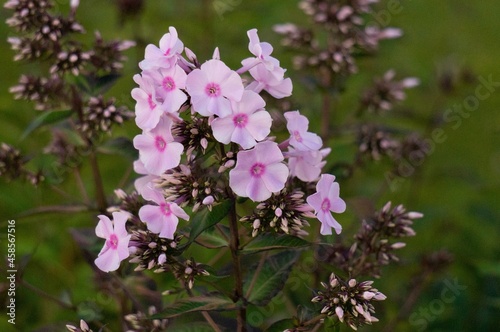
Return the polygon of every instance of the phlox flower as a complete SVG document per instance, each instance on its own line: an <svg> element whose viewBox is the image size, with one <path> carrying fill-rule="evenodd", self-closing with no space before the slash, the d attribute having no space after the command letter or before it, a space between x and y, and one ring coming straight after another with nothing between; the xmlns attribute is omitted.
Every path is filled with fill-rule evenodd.
<svg viewBox="0 0 500 332"><path fill-rule="evenodd" d="M134 146L139 152L139 158L144 165L148 173L159 176L167 170L175 167L179 165L184 146L181 143L175 142L171 132L172 121L168 116L163 116L156 127L150 131L146 131L141 134L136 136L133 141Z"/></svg>
<svg viewBox="0 0 500 332"><path fill-rule="evenodd" d="M244 89L240 76L221 61L216 59L211 59L201 65L201 69L196 69L189 73L187 77L186 86L188 92L191 97L191 101L194 111L204 116L216 115L223 117L231 114L231 101L237 102L241 100Z"/></svg>
<svg viewBox="0 0 500 332"><path fill-rule="evenodd" d="M232 108L232 114L214 119L211 123L213 134L216 140L222 143L227 144L233 142L240 144L243 149L248 149L256 145L256 141L261 141L269 135L272 122L272 118L268 112L264 110L265 102L256 92L245 90L242 97L241 101L237 102L231 102Z"/></svg>
<svg viewBox="0 0 500 332"><path fill-rule="evenodd" d="M299 111L291 111L284 113L284 115L287 121L287 128L291 136L289 142L295 149L304 151L311 150L319 150L322 145L322 140L317 134L313 133L307 131L309 123L307 117L301 115Z"/></svg>
<svg viewBox="0 0 500 332"><path fill-rule="evenodd" d="M133 79L140 87L132 89L131 95L136 102L135 109L135 114L136 116L135 121L138 127L144 130L153 129L158 123L161 116L164 112L164 108L161 102L157 100L156 91L153 80L147 76L143 76L136 74Z"/></svg>
<svg viewBox="0 0 500 332"><path fill-rule="evenodd" d="M150 231L157 234L161 237L169 239L173 239L178 223L180 217L185 220L189 220L189 217L184 210L175 203L171 202L165 202L164 198L156 196L153 201L159 205L145 205L141 207L138 214L140 219L145 223Z"/></svg>
<svg viewBox="0 0 500 332"><path fill-rule="evenodd" d="M147 71L143 73L152 79L156 88L156 96L157 100L161 101L163 110L168 113L172 114L177 118L177 112L182 105L187 99L187 95L180 89L185 89L186 83L187 75L181 67L176 65L167 69L161 68L154 71Z"/></svg>
<svg viewBox="0 0 500 332"><path fill-rule="evenodd" d="M323 174L318 182L316 186L316 193L307 197L306 201L310 206L314 208L317 217L322 224L320 232L323 235L328 235L332 234L331 228L334 228L337 234L340 234L342 227L332 216L331 212L342 213L346 210L346 204L339 196L339 184L335 180L335 176L328 174Z"/></svg>
<svg viewBox="0 0 500 332"><path fill-rule="evenodd" d="M136 160L133 164L134 171L138 174L145 175L138 178L134 181L134 186L136 190L144 199L149 200L154 200L157 196L163 197L161 190L155 187L154 182L155 180L161 178L158 176L149 174L141 160Z"/></svg>
<svg viewBox="0 0 500 332"><path fill-rule="evenodd" d="M284 157L276 142L265 141L258 143L253 149L238 152L236 166L229 173L229 184L232 190L238 195L242 197L248 197L252 200L258 202L268 199L272 193L276 193L283 189L289 173L287 166L282 163Z"/></svg>
<svg viewBox="0 0 500 332"><path fill-rule="evenodd" d="M263 90L267 91L272 97L279 99L290 96L292 93L293 87L292 82L290 78L280 79L276 78L277 75L283 77L284 72L283 68L278 68L273 71L282 71L282 73L278 75L266 69L264 65L259 64L249 70L250 74L256 80L249 84L246 88L255 92L259 93Z"/></svg>
<svg viewBox="0 0 500 332"><path fill-rule="evenodd" d="M167 33L160 39L159 46L148 44L145 50L145 59L139 63L139 67L143 70L146 70L154 68L169 68L176 64L178 56L182 53L184 46L181 40L178 39L178 35L176 29L173 27L169 27L169 33Z"/></svg>
<svg viewBox="0 0 500 332"><path fill-rule="evenodd" d="M241 61L243 67L237 71L240 74L247 71L258 64L262 64L266 70L276 75L276 79L280 80L283 78L284 70L280 66L278 60L270 55L272 53L273 49L272 45L266 42L261 42L257 33L257 29L252 29L247 32L249 40L248 50L256 57L247 58Z"/></svg>
<svg viewBox="0 0 500 332"><path fill-rule="evenodd" d="M131 235L128 235L125 226L126 222L129 218L129 214L125 212L112 212L113 220L112 222L106 215L99 215L99 222L95 228L95 232L97 236L106 240L105 244L95 260L96 267L105 272L108 272L117 270L122 260L126 259L129 255L128 245L130 240Z"/></svg>
<svg viewBox="0 0 500 332"><path fill-rule="evenodd" d="M288 157L288 164L290 171L290 175L298 178L302 181L307 182L311 182L316 180L319 178L322 167L327 163L323 159L330 151L330 149L314 150L316 151L309 150L307 151L297 150L292 147L289 147L289 151L285 153L285 156Z"/></svg>

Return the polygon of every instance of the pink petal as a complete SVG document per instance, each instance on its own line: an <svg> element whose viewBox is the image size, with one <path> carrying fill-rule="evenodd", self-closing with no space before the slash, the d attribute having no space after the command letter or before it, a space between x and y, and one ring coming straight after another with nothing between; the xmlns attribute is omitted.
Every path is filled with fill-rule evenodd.
<svg viewBox="0 0 500 332"><path fill-rule="evenodd" d="M231 141L236 143L240 145L243 149L249 149L256 145L256 141L255 140L249 132L244 128L235 127L231 137Z"/></svg>
<svg viewBox="0 0 500 332"><path fill-rule="evenodd" d="M111 221L107 216L103 215L98 215L99 221L95 229L95 232L98 237L106 239L112 234L113 234L113 226Z"/></svg>
<svg viewBox="0 0 500 332"><path fill-rule="evenodd" d="M109 272L114 271L118 269L120 264L120 259L118 254L116 250L109 250L104 253L98 256L94 261L96 266L101 270L105 272Z"/></svg>
<svg viewBox="0 0 500 332"><path fill-rule="evenodd" d="M152 232L157 234L160 233L163 227L164 220L164 216L159 206L150 205L146 205L141 207L138 213L140 220L146 223L148 229Z"/></svg>
<svg viewBox="0 0 500 332"><path fill-rule="evenodd" d="M211 122L212 131L215 139L219 142L226 144L230 144L232 134L235 128L233 120L231 116L221 118L217 118Z"/></svg>
<svg viewBox="0 0 500 332"><path fill-rule="evenodd" d="M254 177L250 177L250 180L248 184L246 192L248 197L255 202L260 202L265 200L271 197L271 193L266 186L264 182L261 178Z"/></svg>
<svg viewBox="0 0 500 332"><path fill-rule="evenodd" d="M249 174L248 170L240 171L241 170L232 169L229 173L229 184L232 190L239 196L244 197L248 197L247 192L247 188L249 184L251 178ZM240 153L238 155L242 153L240 151ZM239 159L238 162L240 162Z"/></svg>
<svg viewBox="0 0 500 332"><path fill-rule="evenodd" d="M261 176L262 180L269 191L273 192L273 193L281 191L284 187L284 186L289 174L289 170L287 166L282 163L271 164L266 166L265 173Z"/></svg>
<svg viewBox="0 0 500 332"><path fill-rule="evenodd" d="M277 143L269 141L265 141L257 144L255 148L256 154L255 162L261 162L267 165L283 161L284 157L280 149L279 148Z"/></svg>
<svg viewBox="0 0 500 332"><path fill-rule="evenodd" d="M172 214L164 219L164 221L162 229L158 236L169 239L173 239L174 238L174 234L177 228L178 222L178 218L174 215Z"/></svg>
<svg viewBox="0 0 500 332"><path fill-rule="evenodd" d="M270 115L267 111L259 111L249 116L249 120L247 126L245 127L248 131L254 138L255 140L260 141L267 137L270 133L272 124L272 119Z"/></svg>

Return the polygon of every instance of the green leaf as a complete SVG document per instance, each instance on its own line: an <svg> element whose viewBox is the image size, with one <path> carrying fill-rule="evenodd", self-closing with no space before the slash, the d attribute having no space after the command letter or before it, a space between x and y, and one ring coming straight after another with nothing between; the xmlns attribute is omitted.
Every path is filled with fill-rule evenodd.
<svg viewBox="0 0 500 332"><path fill-rule="evenodd" d="M171 318L186 313L200 311L227 310L232 310L236 309L236 304L229 299L213 297L203 296L195 297L182 299L168 306L163 310L159 313L152 316L153 319L158 319Z"/></svg>
<svg viewBox="0 0 500 332"><path fill-rule="evenodd" d="M183 245L181 249L185 249L188 246L203 232L209 228L213 226L222 220L227 215L233 204L231 200L227 200L213 207L211 212L206 209L201 212L196 212L190 222L191 226L188 242Z"/></svg>
<svg viewBox="0 0 500 332"><path fill-rule="evenodd" d="M42 126L56 123L68 118L73 114L73 110L67 110L63 111L48 111L44 112L33 120L28 126L23 133L20 140L24 140L28 136L35 130Z"/></svg>
<svg viewBox="0 0 500 332"><path fill-rule="evenodd" d="M288 235L277 235L269 233L260 235L246 246L242 250L243 253L253 253L270 250L277 249L286 249L301 248L309 246L310 244L309 242L300 238L294 236Z"/></svg>
<svg viewBox="0 0 500 332"><path fill-rule="evenodd" d="M131 160L136 160L138 157L138 151L134 148L133 143L129 138L123 137L116 137L118 138L111 139L107 141L102 145L98 149L99 152L107 154L117 155L121 155Z"/></svg>
<svg viewBox="0 0 500 332"><path fill-rule="evenodd" d="M229 244L225 237L221 235L219 230L214 226L212 226L204 231L197 239L197 243L207 248L213 249L218 248L227 247ZM229 228L220 224L220 230L225 234L228 239L230 235Z"/></svg>
<svg viewBox="0 0 500 332"><path fill-rule="evenodd" d="M270 300L280 292L283 288L295 262L296 262L299 257L299 253L292 251L285 251L278 254L268 257L257 276L251 273L248 276L244 284L244 291L245 295L252 286L247 301L256 305L263 306L270 302ZM257 265L249 270L257 273L258 267Z"/></svg>
<svg viewBox="0 0 500 332"><path fill-rule="evenodd" d="M292 319L283 319L274 323L265 330L267 332L282 332L286 330L294 327L294 320Z"/></svg>

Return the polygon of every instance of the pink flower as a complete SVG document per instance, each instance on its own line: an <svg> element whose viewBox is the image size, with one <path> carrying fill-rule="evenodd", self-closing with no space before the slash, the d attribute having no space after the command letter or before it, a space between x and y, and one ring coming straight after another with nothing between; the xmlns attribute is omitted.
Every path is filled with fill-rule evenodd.
<svg viewBox="0 0 500 332"><path fill-rule="evenodd" d="M163 116L156 127L152 130L136 136L133 141L134 146L139 152L139 158L143 163L148 173L159 176L167 170L175 167L179 165L184 146L181 143L175 142L171 132L172 121L168 116Z"/></svg>
<svg viewBox="0 0 500 332"><path fill-rule="evenodd" d="M176 65L166 69L162 68L158 70L145 72L144 74L151 78L155 84L156 88L156 98L162 102L162 107L165 112L173 114L177 117L177 113L182 104L187 100L187 95L180 89L185 89L187 75L181 67Z"/></svg>
<svg viewBox="0 0 500 332"><path fill-rule="evenodd" d="M335 176L328 174L323 174L318 182L316 186L316 193L308 197L307 198L307 203L315 210L317 217L322 224L320 232L323 235L328 235L332 234L331 228L334 228L337 234L340 234L342 227L332 216L331 212L340 213L344 212L346 208L346 204L339 196L339 184L333 180L335 180Z"/></svg>
<svg viewBox="0 0 500 332"><path fill-rule="evenodd" d="M136 116L135 121L138 127L144 130L153 129L158 123L161 116L164 112L164 109L161 103L156 99L156 92L153 81L148 76L143 76L136 74L138 75L134 75L134 81L139 84L139 88L134 88L131 93L132 97L136 100L135 112Z"/></svg>
<svg viewBox="0 0 500 332"><path fill-rule="evenodd" d="M228 67L221 61L216 59L212 59L201 65L201 69L194 69L187 77L186 87L188 92L191 97L191 102L195 111L204 116L210 116L215 114L221 117L227 116L231 114L231 101L237 102L241 100L244 89L242 81L239 75Z"/></svg>
<svg viewBox="0 0 500 332"><path fill-rule="evenodd" d="M154 180L161 178L158 176L149 174L144 165L139 159L133 162L133 166L135 173L145 175L135 180L134 185L136 190L144 199L149 200L153 200L154 202L155 197L163 197L161 190L155 187Z"/></svg>
<svg viewBox="0 0 500 332"><path fill-rule="evenodd" d="M145 205L141 207L138 214L140 219L147 224L148 229L152 232L157 234L161 237L169 239L173 239L178 223L178 218L181 218L185 220L189 220L189 216L184 211L184 210L175 203L167 202L161 197L156 197L153 201L159 205Z"/></svg>
<svg viewBox="0 0 500 332"><path fill-rule="evenodd" d="M229 173L229 183L232 190L238 195L242 197L248 197L254 201L260 202L270 198L272 193L276 193L283 189L289 173L288 168L282 162L284 158L282 153L278 146L275 142L267 141L258 143L252 150L242 151L238 152L236 166Z"/></svg>
<svg viewBox="0 0 500 332"><path fill-rule="evenodd" d="M296 149L305 151L310 150L319 150L322 145L322 141L320 137L316 134L307 131L309 123L307 117L301 115L299 111L293 111L287 112L284 115L287 120L287 128L291 135L289 143Z"/></svg>
<svg viewBox="0 0 500 332"><path fill-rule="evenodd" d="M159 67L164 68L169 68L176 64L178 55L182 53L184 46L182 42L178 38L177 30L173 27L169 27L169 33L165 34L160 40L159 45L159 49L157 46L150 44L146 47L145 54L145 59L139 63L140 69L146 70Z"/></svg>
<svg viewBox="0 0 500 332"><path fill-rule="evenodd" d="M101 238L106 239L104 246L95 260L96 265L101 271L108 272L117 270L122 260L126 259L129 255L128 245L130 240L131 235L128 235L125 226L126 222L129 218L129 214L125 212L113 212L113 223L106 215L99 215L99 222L95 229L96 235Z"/></svg>
<svg viewBox="0 0 500 332"><path fill-rule="evenodd" d="M259 64L249 70L250 74L256 80L249 84L246 88L255 92L259 93L263 90L267 91L272 97L279 99L290 96L292 93L293 87L292 82L290 78L282 79L284 78L279 79L275 76L279 76L283 77L284 71L282 68L278 68L273 71L283 71L280 75L266 69L264 65Z"/></svg>
<svg viewBox="0 0 500 332"><path fill-rule="evenodd" d="M240 144L243 149L248 149L256 145L256 141L261 141L269 135L272 122L272 118L268 112L264 110L265 102L256 92L245 90L242 97L241 101L237 102L232 102L232 114L225 117L220 117L213 120L211 125L215 139L220 142L226 144L233 142Z"/></svg>
<svg viewBox="0 0 500 332"><path fill-rule="evenodd" d="M296 150L289 146L289 151L284 155L289 158L288 163L289 168L291 176L295 176L301 180L305 182L311 182L317 180L320 175L322 167L327 163L323 159L330 151L330 149L325 149L317 151L306 151Z"/></svg>
<svg viewBox="0 0 500 332"><path fill-rule="evenodd" d="M249 58L245 59L241 62L243 67L237 71L240 74L247 71L258 64L262 64L266 70L276 75L276 79L281 80L283 77L284 70L279 66L279 61L275 58L269 55L273 52L273 48L270 43L264 42L260 42L260 40L257 33L257 29L252 29L246 32L249 38L249 43L248 48L251 53L256 56L253 58Z"/></svg>

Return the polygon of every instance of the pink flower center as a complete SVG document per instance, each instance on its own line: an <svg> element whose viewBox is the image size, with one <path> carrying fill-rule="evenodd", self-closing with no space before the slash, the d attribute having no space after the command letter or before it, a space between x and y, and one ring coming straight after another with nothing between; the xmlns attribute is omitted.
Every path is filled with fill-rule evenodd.
<svg viewBox="0 0 500 332"><path fill-rule="evenodd" d="M296 141L298 142L302 142L303 139L302 138L299 131L295 130L294 132L293 130L293 135Z"/></svg>
<svg viewBox="0 0 500 332"><path fill-rule="evenodd" d="M171 50L171 48L168 48L164 53L165 56L169 55Z"/></svg>
<svg viewBox="0 0 500 332"><path fill-rule="evenodd" d="M171 91L175 89L176 86L174 80L170 77L165 77L162 83L163 88L167 91Z"/></svg>
<svg viewBox="0 0 500 332"><path fill-rule="evenodd" d="M160 205L160 209L162 213L166 216L168 216L172 213L170 207L171 206L167 203L161 203Z"/></svg>
<svg viewBox="0 0 500 332"><path fill-rule="evenodd" d="M326 212L330 211L331 203L329 199L327 198L325 198L322 203L321 206L321 210L325 212Z"/></svg>
<svg viewBox="0 0 500 332"><path fill-rule="evenodd" d="M150 110L154 110L156 107L157 106L155 102L154 103L151 95L149 95L148 98L148 102Z"/></svg>
<svg viewBox="0 0 500 332"><path fill-rule="evenodd" d="M155 145L158 150L162 152L163 151L164 151L167 145L166 141L164 140L162 136L156 136L155 139Z"/></svg>
<svg viewBox="0 0 500 332"><path fill-rule="evenodd" d="M241 127L239 128L245 127L248 122L248 116L245 114L238 114L233 117L234 126L235 125L237 127Z"/></svg>
<svg viewBox="0 0 500 332"><path fill-rule="evenodd" d="M209 97L218 97L221 93L220 87L218 84L214 83L208 83L205 89L206 93Z"/></svg>
<svg viewBox="0 0 500 332"><path fill-rule="evenodd" d="M106 242L107 247L108 247L115 250L116 248L117 250L118 242L119 242L118 238L115 234L111 234L109 238Z"/></svg>
<svg viewBox="0 0 500 332"><path fill-rule="evenodd" d="M255 177L259 177L263 175L265 171L265 165L261 163L255 163L255 164L251 166L250 170L251 176Z"/></svg>

